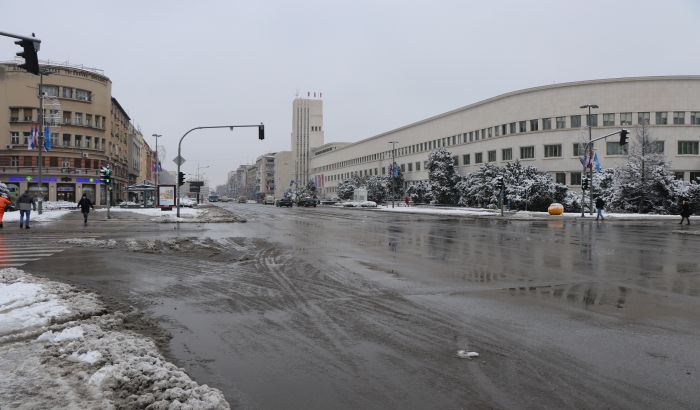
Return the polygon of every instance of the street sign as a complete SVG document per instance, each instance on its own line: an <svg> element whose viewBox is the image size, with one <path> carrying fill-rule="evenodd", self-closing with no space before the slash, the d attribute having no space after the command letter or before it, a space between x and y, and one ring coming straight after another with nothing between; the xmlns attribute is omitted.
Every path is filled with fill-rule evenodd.
<svg viewBox="0 0 700 410"><path fill-rule="evenodd" d="M189 192L192 193L199 193L200 191L200 186L196 185L192 185L190 182Z"/></svg>
<svg viewBox="0 0 700 410"><path fill-rule="evenodd" d="M173 162L177 165L181 166L185 161L185 159L180 155L177 156L177 157L173 159Z"/></svg>
<svg viewBox="0 0 700 410"><path fill-rule="evenodd" d="M204 185L204 182L202 181L191 181L189 182L190 186L196 186L200 187Z"/></svg>

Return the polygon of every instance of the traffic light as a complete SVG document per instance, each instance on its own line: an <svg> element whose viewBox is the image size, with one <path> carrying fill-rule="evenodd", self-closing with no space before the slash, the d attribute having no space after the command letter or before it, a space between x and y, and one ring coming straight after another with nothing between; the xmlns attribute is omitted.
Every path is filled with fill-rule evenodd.
<svg viewBox="0 0 700 410"><path fill-rule="evenodd" d="M39 50L40 40L21 39L23 40L16 41L15 43L23 48L23 51L16 53L16 55L25 59L25 63L18 66L33 74L39 75L39 67L37 51Z"/></svg>
<svg viewBox="0 0 700 410"><path fill-rule="evenodd" d="M623 128L620 132L620 138L619 145L623 145L627 144L628 134L629 133L628 130L624 129Z"/></svg>
<svg viewBox="0 0 700 410"><path fill-rule="evenodd" d="M496 179L496 186L499 190L503 190L505 187L505 182L502 176L497 176Z"/></svg>
<svg viewBox="0 0 700 410"><path fill-rule="evenodd" d="M582 182L582 190L586 191L589 187L589 181L588 177L583 177Z"/></svg>
<svg viewBox="0 0 700 410"><path fill-rule="evenodd" d="M185 182L185 173L181 172L179 172L178 177L178 186L182 186Z"/></svg>
<svg viewBox="0 0 700 410"><path fill-rule="evenodd" d="M101 171L100 172L100 179L102 183L109 187L112 184L111 175L112 172L110 168L106 167L102 167Z"/></svg>
<svg viewBox="0 0 700 410"><path fill-rule="evenodd" d="M258 127L258 132L259 130L258 136L259 140L264 140L264 125L262 124L261 123Z"/></svg>

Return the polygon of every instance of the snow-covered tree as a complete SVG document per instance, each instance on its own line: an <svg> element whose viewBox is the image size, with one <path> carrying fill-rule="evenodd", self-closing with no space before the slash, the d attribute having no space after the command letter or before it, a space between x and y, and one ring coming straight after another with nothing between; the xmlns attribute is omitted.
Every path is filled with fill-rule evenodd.
<svg viewBox="0 0 700 410"><path fill-rule="evenodd" d="M616 168L612 185L606 194L610 200L609 204L612 208L624 211L643 213L669 213L677 200L678 193L680 189L679 183L671 171L657 142L649 133L649 129L646 125L642 125L637 128L635 141L631 144L627 163L620 167Z"/></svg>
<svg viewBox="0 0 700 410"><path fill-rule="evenodd" d="M539 172L536 167L531 166L523 167L519 160L511 163L507 163L505 167L499 167L491 163L484 164L476 171L470 174L457 185L460 193L460 204L467 206L489 207L496 206L499 202L500 190L497 186L497 177L502 177L505 183L505 202L512 209L545 211L552 202L564 203L568 191L565 185L555 183L550 176Z"/></svg>
<svg viewBox="0 0 700 410"><path fill-rule="evenodd" d="M357 189L353 179L346 179L338 185L337 189L337 193L338 197L342 200L348 200L353 198L354 190Z"/></svg>
<svg viewBox="0 0 700 410"><path fill-rule="evenodd" d="M382 203L386 201L388 193L387 186L387 178L379 176L372 176L366 179L367 199L374 202L378 203Z"/></svg>
<svg viewBox="0 0 700 410"><path fill-rule="evenodd" d="M429 182L423 181L419 181L419 182L410 186L407 190L407 194L415 204L419 204L428 203L434 199L432 193L432 188Z"/></svg>
<svg viewBox="0 0 700 410"><path fill-rule="evenodd" d="M450 152L443 148L432 151L429 155L427 167L429 175L429 182L431 186L433 195L436 201L440 204L455 204L459 198L456 187L458 182L460 181L460 177L456 174L454 158Z"/></svg>

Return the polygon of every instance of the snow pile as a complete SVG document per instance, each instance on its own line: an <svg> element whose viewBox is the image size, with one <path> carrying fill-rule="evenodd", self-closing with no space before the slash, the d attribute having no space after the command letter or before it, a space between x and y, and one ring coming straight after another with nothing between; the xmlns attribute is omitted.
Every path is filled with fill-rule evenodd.
<svg viewBox="0 0 700 410"><path fill-rule="evenodd" d="M498 214L496 211L477 208L449 208L427 207L399 207L391 208L389 205L378 208L383 211L421 214L425 214L443 216L490 216Z"/></svg>
<svg viewBox="0 0 700 410"><path fill-rule="evenodd" d="M35 277L13 268L0 270L0 349L0 402L3 408L81 408L228 409L229 405L220 391L195 382L181 369L166 361L159 353L153 341L125 329L124 314L120 312L107 314L95 295L77 291L71 286Z"/></svg>
<svg viewBox="0 0 700 410"><path fill-rule="evenodd" d="M77 209L77 203L66 201L44 201L42 207L44 211L50 210Z"/></svg>
<svg viewBox="0 0 700 410"><path fill-rule="evenodd" d="M58 243L65 244L74 245L84 247L110 248L115 248L117 245L117 241L112 239L104 240L97 239L93 238L68 238L58 240Z"/></svg>
<svg viewBox="0 0 700 410"><path fill-rule="evenodd" d="M96 296L76 291L71 286L32 277L15 268L0 269L0 341L16 336L37 331L53 322L78 318L101 311L102 307Z"/></svg>

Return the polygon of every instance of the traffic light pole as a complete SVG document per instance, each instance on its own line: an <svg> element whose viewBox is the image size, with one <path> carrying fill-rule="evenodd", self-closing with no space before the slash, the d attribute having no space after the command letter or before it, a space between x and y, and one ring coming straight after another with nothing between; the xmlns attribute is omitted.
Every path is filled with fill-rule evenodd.
<svg viewBox="0 0 700 410"><path fill-rule="evenodd" d="M181 152L181 146L182 142L187 135L193 131L203 129L209 129L228 128L233 131L234 128L257 127L259 131L259 138L260 140L264 139L264 124L259 124L257 125L232 125L212 126L208 126L196 127L191 129L184 134L180 139L178 145L178 151L177 174L179 177L181 170L182 161ZM176 184L175 197L177 213L176 217L180 218L180 186L179 181Z"/></svg>
<svg viewBox="0 0 700 410"><path fill-rule="evenodd" d="M593 143L599 140L618 134L626 135L628 130L622 129L621 131L617 131L591 140L589 134L589 141L584 148L583 152L585 153L588 152L592 154L593 150ZM589 189L591 212L592 216L593 199L591 194L593 181L592 180L592 155L589 159L591 166L591 177L589 180ZM583 180L582 182L582 189L581 212L581 217L585 217L584 202L585 204L585 191L583 188ZM587 169L586 169L588 164L584 163L583 168L582 178L586 178ZM590 116L589 118L589 124L590 122Z"/></svg>

